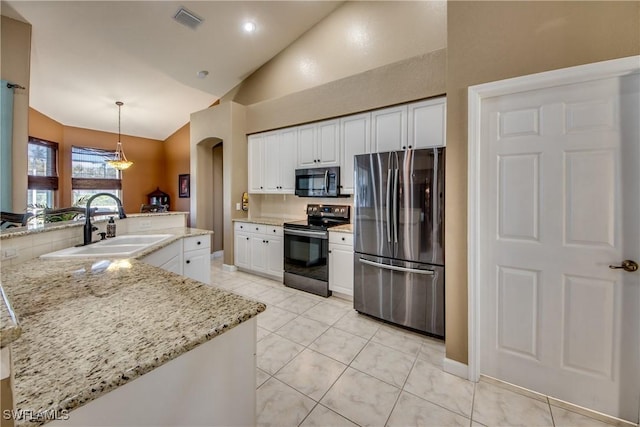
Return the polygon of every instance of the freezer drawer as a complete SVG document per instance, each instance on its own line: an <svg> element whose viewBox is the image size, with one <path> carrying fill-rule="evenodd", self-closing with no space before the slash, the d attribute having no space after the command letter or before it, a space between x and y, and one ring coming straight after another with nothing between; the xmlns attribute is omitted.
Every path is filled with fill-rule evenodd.
<svg viewBox="0 0 640 427"><path fill-rule="evenodd" d="M354 257L354 308L358 311L400 325L415 329L444 339L444 267L426 264L408 262L356 253Z"/></svg>

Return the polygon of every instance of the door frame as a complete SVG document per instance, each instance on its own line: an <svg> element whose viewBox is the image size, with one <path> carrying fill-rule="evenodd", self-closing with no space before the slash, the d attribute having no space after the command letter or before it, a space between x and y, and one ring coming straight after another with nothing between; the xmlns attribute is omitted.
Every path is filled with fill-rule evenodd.
<svg viewBox="0 0 640 427"><path fill-rule="evenodd" d="M640 55L577 66L472 86L468 87L468 195L467 199L468 285L468 379L477 383L480 377L480 350L481 346L480 323L480 281L483 277L483 268L492 267L486 265L481 246L480 210L483 206L480 191L480 177L486 165L482 165L480 161L483 148L481 144L481 123L482 103L485 99L527 91L622 76L640 72Z"/></svg>

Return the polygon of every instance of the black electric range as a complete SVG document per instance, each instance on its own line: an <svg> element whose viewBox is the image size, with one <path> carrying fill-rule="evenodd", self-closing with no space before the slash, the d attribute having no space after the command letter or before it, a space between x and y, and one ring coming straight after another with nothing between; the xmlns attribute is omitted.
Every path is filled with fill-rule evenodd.
<svg viewBox="0 0 640 427"><path fill-rule="evenodd" d="M331 295L328 284L329 261L328 256L328 231L331 227L350 223L350 205L331 205L309 204L307 208L307 220L289 222L284 224L284 284L289 287L305 291L326 297Z"/></svg>

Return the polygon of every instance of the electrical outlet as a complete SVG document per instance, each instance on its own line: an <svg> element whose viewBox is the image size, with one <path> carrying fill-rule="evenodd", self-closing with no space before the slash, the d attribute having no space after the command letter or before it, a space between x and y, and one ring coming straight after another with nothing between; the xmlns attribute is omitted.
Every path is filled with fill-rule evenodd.
<svg viewBox="0 0 640 427"><path fill-rule="evenodd" d="M240 211L241 209L241 203L236 203L236 211Z"/></svg>

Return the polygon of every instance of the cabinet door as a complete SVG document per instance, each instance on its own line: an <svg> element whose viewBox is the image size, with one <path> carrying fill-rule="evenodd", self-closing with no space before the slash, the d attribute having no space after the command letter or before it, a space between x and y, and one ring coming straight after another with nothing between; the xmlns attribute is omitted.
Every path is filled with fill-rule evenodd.
<svg viewBox="0 0 640 427"><path fill-rule="evenodd" d="M404 106L393 107L379 110L372 112L372 136L372 152L378 152L395 151L405 149L407 145L407 108L405 104Z"/></svg>
<svg viewBox="0 0 640 427"><path fill-rule="evenodd" d="M339 166L340 162L340 149L339 126L339 120L332 120L323 122L317 124L317 138L316 142L317 146L318 164L321 166Z"/></svg>
<svg viewBox="0 0 640 427"><path fill-rule="evenodd" d="M263 145L263 138L261 134L251 135L248 138L248 170L249 192L252 193L260 193L264 192L264 186L263 182L264 178L263 171L264 164L263 153L264 148Z"/></svg>
<svg viewBox="0 0 640 427"><path fill-rule="evenodd" d="M174 257L160 267L165 270L171 272L178 274L183 275L182 260L182 256L178 256L180 255Z"/></svg>
<svg viewBox="0 0 640 427"><path fill-rule="evenodd" d="M329 290L352 296L353 296L353 273L354 269L353 264L353 252L352 248L346 245L336 245L330 244L329 248L330 252L329 265Z"/></svg>
<svg viewBox="0 0 640 427"><path fill-rule="evenodd" d="M262 272L266 272L266 245L264 242L264 236L260 234L261 235L252 234L250 242L250 250L251 270Z"/></svg>
<svg viewBox="0 0 640 427"><path fill-rule="evenodd" d="M282 278L283 277L284 257L284 253L283 238L274 236L266 236L266 255L267 259L265 272L270 275Z"/></svg>
<svg viewBox="0 0 640 427"><path fill-rule="evenodd" d="M436 99L419 102L408 105L408 147L416 149L432 147L445 146L446 142L445 136L446 130L446 98L438 98Z"/></svg>
<svg viewBox="0 0 640 427"><path fill-rule="evenodd" d="M236 232L234 242L234 262L236 266L241 268L248 269L251 267L250 249L251 245L250 238L249 234L244 233L240 232Z"/></svg>
<svg viewBox="0 0 640 427"><path fill-rule="evenodd" d="M208 249L200 249L202 250L197 250L185 252L184 254L183 275L206 284L210 284L210 254Z"/></svg>
<svg viewBox="0 0 640 427"><path fill-rule="evenodd" d="M279 192L280 184L280 154L279 139L277 133L271 132L263 135L263 142L264 170L263 174L264 178L264 193L274 193Z"/></svg>
<svg viewBox="0 0 640 427"><path fill-rule="evenodd" d="M317 125L313 124L311 125L301 126L297 128L298 134L297 142L298 146L298 168L311 168L318 165L318 159L316 151L315 137Z"/></svg>
<svg viewBox="0 0 640 427"><path fill-rule="evenodd" d="M290 194L294 194L295 190L295 171L297 164L297 149L298 133L296 128L286 129L279 132L279 156L280 164L279 169L280 175L279 184L281 193Z"/></svg>
<svg viewBox="0 0 640 427"><path fill-rule="evenodd" d="M348 194L353 194L354 190L354 155L363 154L369 152L370 142L370 131L371 113L356 115L343 118L340 122L340 135L342 151L341 162L341 193Z"/></svg>

